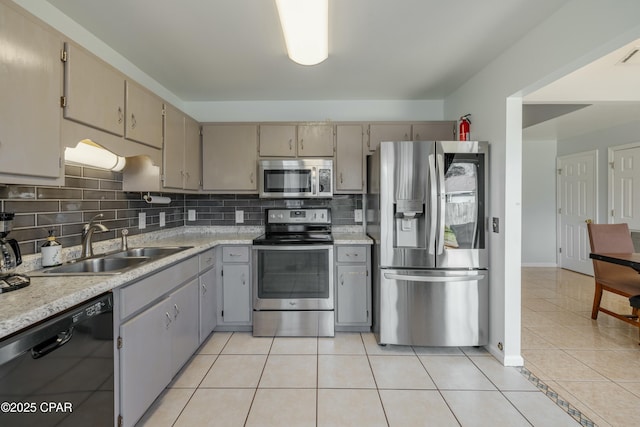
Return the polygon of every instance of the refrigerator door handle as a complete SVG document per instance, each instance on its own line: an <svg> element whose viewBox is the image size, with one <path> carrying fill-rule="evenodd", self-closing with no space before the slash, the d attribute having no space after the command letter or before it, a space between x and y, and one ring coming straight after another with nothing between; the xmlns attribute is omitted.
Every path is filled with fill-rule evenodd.
<svg viewBox="0 0 640 427"><path fill-rule="evenodd" d="M439 182L439 188L438 192L440 212L438 217L439 231L438 244L437 255L442 254L444 251L445 218L446 197L445 190L444 165L443 155L438 153L436 157L437 161L437 165Z"/></svg>
<svg viewBox="0 0 640 427"><path fill-rule="evenodd" d="M407 275L388 273L384 273L384 278L391 280L413 281L420 282L452 282L475 281L484 279L485 275L480 274L476 275L452 276L433 276L411 275Z"/></svg>
<svg viewBox="0 0 640 427"><path fill-rule="evenodd" d="M430 154L428 157L430 180L430 203L431 207L430 226L428 249L428 254L434 254L435 250L436 237L437 215L437 208L438 200L436 176L436 169L434 155Z"/></svg>

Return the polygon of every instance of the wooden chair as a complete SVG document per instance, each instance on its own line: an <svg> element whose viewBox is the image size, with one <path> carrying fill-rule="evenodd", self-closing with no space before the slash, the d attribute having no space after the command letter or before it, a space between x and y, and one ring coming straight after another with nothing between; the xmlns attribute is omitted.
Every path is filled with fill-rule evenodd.
<svg viewBox="0 0 640 427"><path fill-rule="evenodd" d="M608 291L629 298L640 294L640 274L631 268L593 259L595 286L595 292L591 318L596 320L599 311L603 312L640 328L640 323L638 319L638 309L633 307L630 315L619 314L600 306L603 292ZM591 250L592 253L630 253L635 252L628 226L628 224L587 224Z"/></svg>

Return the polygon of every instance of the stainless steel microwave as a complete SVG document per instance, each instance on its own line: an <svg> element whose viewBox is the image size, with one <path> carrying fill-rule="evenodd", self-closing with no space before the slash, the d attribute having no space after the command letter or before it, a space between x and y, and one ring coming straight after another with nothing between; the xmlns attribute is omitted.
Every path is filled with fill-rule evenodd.
<svg viewBox="0 0 640 427"><path fill-rule="evenodd" d="M329 159L273 159L273 160L259 160L259 185L261 198L330 198L333 194L333 160Z"/></svg>

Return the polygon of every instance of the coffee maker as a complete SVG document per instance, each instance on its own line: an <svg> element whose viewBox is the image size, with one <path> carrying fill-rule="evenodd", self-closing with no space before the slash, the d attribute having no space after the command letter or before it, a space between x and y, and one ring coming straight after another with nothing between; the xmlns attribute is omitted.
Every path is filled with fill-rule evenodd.
<svg viewBox="0 0 640 427"><path fill-rule="evenodd" d="M6 238L11 230L14 214L5 212L0 212L0 293L2 293L22 288L30 284L30 279L25 275L14 273L16 267L22 263L22 259L18 242L14 239L8 239Z"/></svg>

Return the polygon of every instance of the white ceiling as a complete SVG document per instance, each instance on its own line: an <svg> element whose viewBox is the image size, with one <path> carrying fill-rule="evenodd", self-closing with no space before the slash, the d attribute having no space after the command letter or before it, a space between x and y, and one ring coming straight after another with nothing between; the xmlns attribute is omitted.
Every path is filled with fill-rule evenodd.
<svg viewBox="0 0 640 427"><path fill-rule="evenodd" d="M569 0L455 0L329 0L329 58L321 64L309 67L288 60L274 0L46 0L91 32L183 101L290 100L402 100L443 99L517 40ZM640 39L525 97L525 104L592 104L588 107L523 129L523 139L566 139L588 132L638 120L640 116L640 52L628 65L619 65L620 60L635 46L640 46Z"/></svg>
<svg viewBox="0 0 640 427"><path fill-rule="evenodd" d="M545 122L524 129L522 138L532 140L563 140L595 131L629 123L640 121L640 52L636 54L626 63L621 62L631 52L640 46L640 40L636 40L579 69L525 97L525 103L534 104L591 104L590 106Z"/></svg>
<svg viewBox="0 0 640 427"><path fill-rule="evenodd" d="M318 66L305 67L288 60L274 0L47 0L53 5L102 40L183 101L270 100L386 100L443 99L507 48L564 4L568 0L330 0L329 58Z"/></svg>

